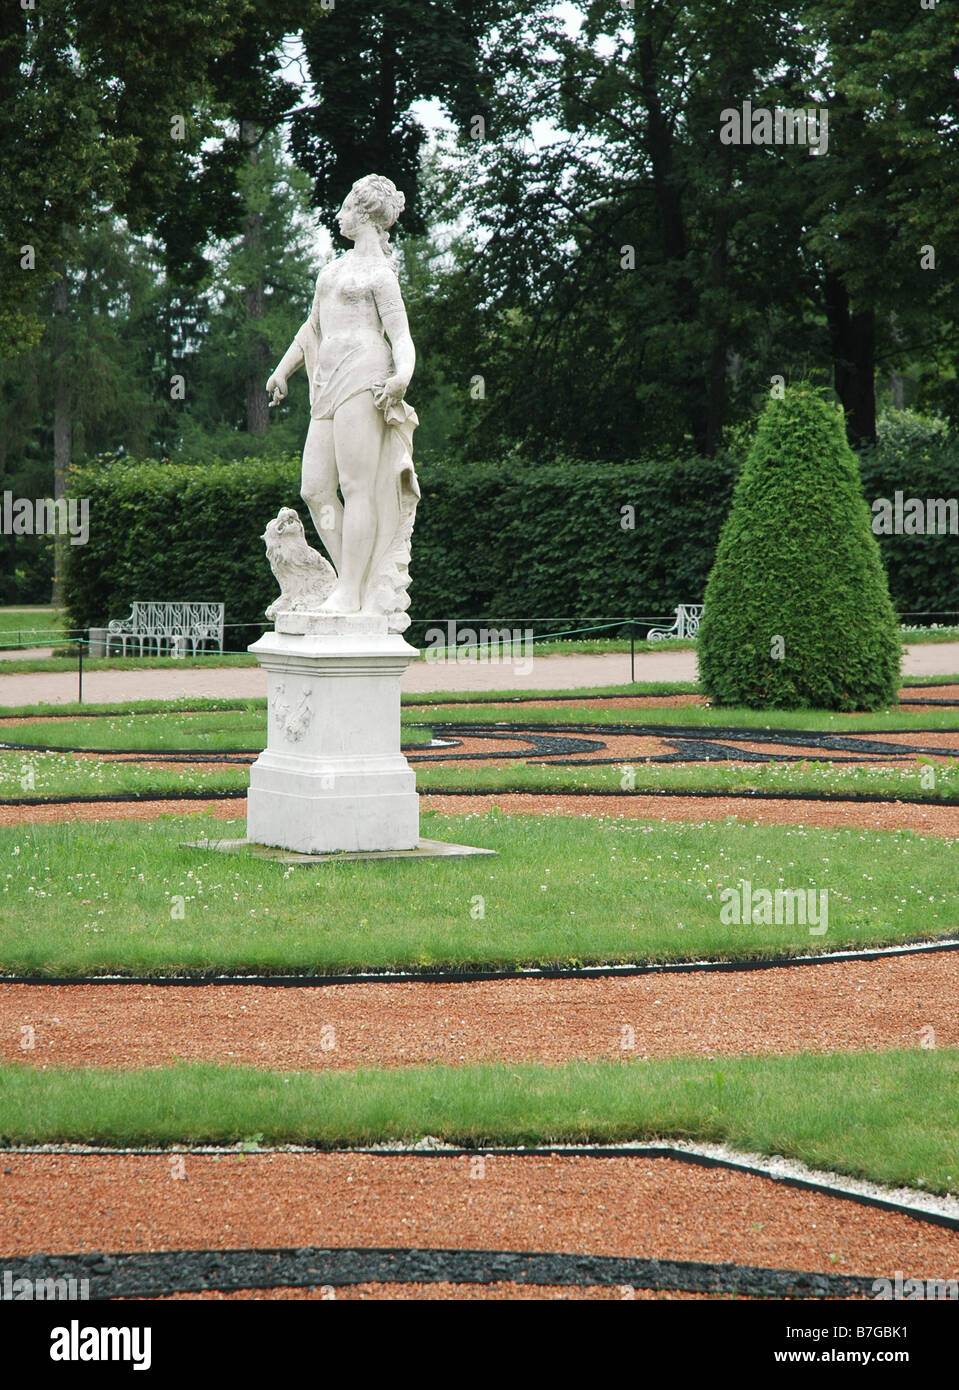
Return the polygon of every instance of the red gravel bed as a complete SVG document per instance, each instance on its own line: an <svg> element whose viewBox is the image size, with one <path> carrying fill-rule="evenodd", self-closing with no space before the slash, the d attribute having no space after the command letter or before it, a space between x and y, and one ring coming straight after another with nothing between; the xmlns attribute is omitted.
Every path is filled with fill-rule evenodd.
<svg viewBox="0 0 959 1390"><path fill-rule="evenodd" d="M736 797L695 797L648 795L635 793L613 796L496 793L456 796L423 791L422 796L430 808L444 815L486 814L492 806L511 814L558 815L695 822L733 817L751 823L797 824L820 827L877 830L905 829L952 838L959 837L959 806L934 806L895 802L836 802Z"/></svg>
<svg viewBox="0 0 959 1390"><path fill-rule="evenodd" d="M730 740L721 738L717 741L732 751L755 752L769 759L783 756L833 764L854 763L858 766L869 767L902 767L920 755L903 754L897 747L890 746L888 755L863 753L855 750L825 750L814 745L807 746L783 743L774 739L759 741ZM959 743L959 734L951 734L945 747L955 749ZM904 741L911 745L922 741L916 734L904 735ZM707 761L715 766L716 759L687 763L684 765L701 766ZM887 735L870 735L871 740L886 741ZM938 755L929 754L930 760L936 760ZM943 753L942 760L948 760L948 753Z"/></svg>
<svg viewBox="0 0 959 1390"><path fill-rule="evenodd" d="M494 806L509 814L615 817L647 820L700 822L734 817L747 822L877 830L909 829L919 833L959 839L959 806L916 805L904 802L869 803L849 801L833 802L742 797L692 797L631 794L616 796L494 793L457 796L421 790L424 807L446 815L484 815ZM0 806L0 826L68 821L129 820L156 820L163 816L178 818L201 811L227 821L237 821L242 798L182 800Z"/></svg>
<svg viewBox="0 0 959 1390"><path fill-rule="evenodd" d="M245 1064L283 1070L339 1070L358 1067L506 1060L554 1064L581 1059L856 1051L918 1047L932 1027L937 1046L959 1047L959 951L748 972L675 974L624 978L499 980L470 983L411 982L287 988L245 986L39 985L0 984L0 1062L33 1065L135 1068L168 1064L174 1058ZM18 1046L24 1024L35 1029L35 1050L26 1053ZM623 1027L633 1028L630 1051L623 1051Z"/></svg>
<svg viewBox="0 0 959 1390"><path fill-rule="evenodd" d="M245 804L242 798L212 798L208 801L203 799L100 802L57 803L42 805L0 806L0 827L27 824L126 819L133 820L155 820L165 816L180 818L201 812L223 819L234 820Z"/></svg>
<svg viewBox="0 0 959 1390"><path fill-rule="evenodd" d="M483 1178L471 1178L471 1156L417 1158L348 1153L185 1155L185 1180L173 1178L174 1160L167 1155L7 1155L0 1157L0 1253L10 1256L28 1253L329 1246L535 1250L743 1264L785 1269L891 1277L899 1269L910 1277L959 1277L959 1233L821 1193L788 1188L756 1175L693 1166L670 1158L488 1155Z"/></svg>
<svg viewBox="0 0 959 1390"><path fill-rule="evenodd" d="M893 731L870 735L870 739L878 739L893 744L919 745L954 750L959 742L959 733L940 730L929 730L918 728L912 731ZM957 723L959 723L959 711L957 711Z"/></svg>
<svg viewBox="0 0 959 1390"><path fill-rule="evenodd" d="M897 693L900 700L921 698L924 691L928 691L929 699L959 700L959 684L949 684L951 685L913 686L904 687Z"/></svg>

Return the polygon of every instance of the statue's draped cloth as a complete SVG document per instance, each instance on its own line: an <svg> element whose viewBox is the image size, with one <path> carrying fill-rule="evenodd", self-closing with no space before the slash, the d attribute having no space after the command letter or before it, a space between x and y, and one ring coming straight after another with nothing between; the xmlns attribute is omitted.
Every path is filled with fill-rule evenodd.
<svg viewBox="0 0 959 1390"><path fill-rule="evenodd" d="M381 409L384 418L381 451L373 489L377 533L361 594L363 611L387 614L391 632L403 632L410 624L407 614L411 537L420 491L412 460L412 437L419 420L414 409L404 401ZM342 356L326 374L320 364L320 338L311 316L296 334L295 342L302 348L309 384L312 420L332 419L339 406L393 374L393 356L385 337L361 343Z"/></svg>

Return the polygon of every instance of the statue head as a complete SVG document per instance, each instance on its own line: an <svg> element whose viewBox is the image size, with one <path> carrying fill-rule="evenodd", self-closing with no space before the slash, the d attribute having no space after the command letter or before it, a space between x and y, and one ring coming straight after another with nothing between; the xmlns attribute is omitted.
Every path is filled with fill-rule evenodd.
<svg viewBox="0 0 959 1390"><path fill-rule="evenodd" d="M342 235L354 241L361 226L371 223L377 231L384 256L391 260L388 229L393 225L405 208L405 196L388 177L372 174L355 181L336 218Z"/></svg>

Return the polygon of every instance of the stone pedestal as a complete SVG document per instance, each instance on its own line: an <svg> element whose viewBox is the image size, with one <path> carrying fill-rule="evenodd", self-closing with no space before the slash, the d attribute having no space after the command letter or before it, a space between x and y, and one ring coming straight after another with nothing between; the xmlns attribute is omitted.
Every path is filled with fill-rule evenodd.
<svg viewBox="0 0 959 1390"><path fill-rule="evenodd" d="M293 613L277 615L276 628L249 647L268 674L268 746L252 766L247 804L247 841L306 854L352 851L411 850L419 843L419 817L414 774L400 750L400 678L417 651L400 636L387 633L387 619L364 615L330 617Z"/></svg>

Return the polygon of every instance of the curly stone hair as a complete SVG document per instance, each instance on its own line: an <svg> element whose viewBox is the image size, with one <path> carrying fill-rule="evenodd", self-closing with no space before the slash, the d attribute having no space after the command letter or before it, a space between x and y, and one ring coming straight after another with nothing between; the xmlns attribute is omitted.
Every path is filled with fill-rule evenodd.
<svg viewBox="0 0 959 1390"><path fill-rule="evenodd" d="M396 272L397 266L396 259L391 249L388 229L394 224L405 208L405 196L388 177L372 174L355 181L350 192L361 213L376 227L384 256Z"/></svg>

